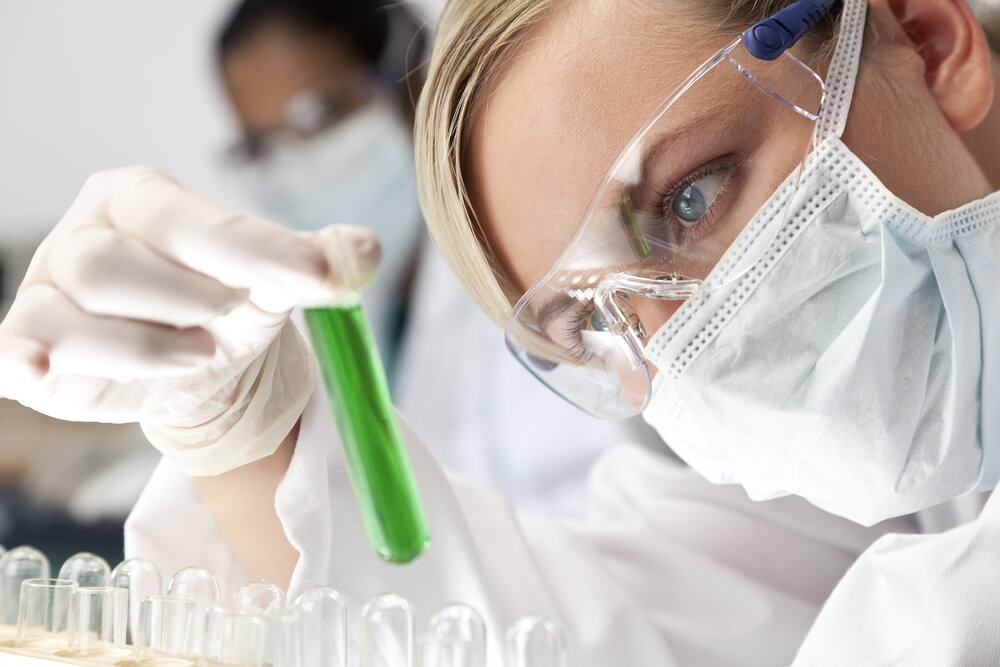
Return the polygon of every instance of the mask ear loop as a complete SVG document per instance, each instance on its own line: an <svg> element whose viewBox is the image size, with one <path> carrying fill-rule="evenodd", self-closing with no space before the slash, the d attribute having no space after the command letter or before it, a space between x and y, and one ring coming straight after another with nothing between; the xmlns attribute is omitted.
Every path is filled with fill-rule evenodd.
<svg viewBox="0 0 1000 667"><path fill-rule="evenodd" d="M806 146L796 167L785 181L776 191L771 199L785 203L777 204L785 209L782 215L774 216L774 221L768 225L771 231L758 233L761 237L773 238L779 229L790 217L794 196L798 190L806 160L815 147L816 135L816 125L826 109L827 89L825 82L817 73L787 50L767 58L758 58L749 47L747 36L762 23L745 32L741 38L749 59L737 58L729 51L725 56L726 60L744 77L762 92L795 113L809 120L814 124ZM785 97L755 74L753 63L762 60L776 61L780 58L787 59L801 70L802 75L812 78L819 93L818 105L807 104L803 106L798 103L806 101ZM742 257L738 254L714 276L715 283L706 280L706 289L717 289L740 279L755 265L759 258L756 253L745 253Z"/></svg>
<svg viewBox="0 0 1000 667"><path fill-rule="evenodd" d="M816 125L814 143L817 145L830 138L840 138L844 131L856 83L866 22L867 0L843 0L840 32L826 77L827 98Z"/></svg>
<svg viewBox="0 0 1000 667"><path fill-rule="evenodd" d="M843 0L840 32L825 80L823 100L817 115L811 143L796 170L793 183L787 190L786 210L782 219L787 221L791 215L794 198L810 155L820 144L832 138L839 139L844 131L856 83L865 28L867 0Z"/></svg>
<svg viewBox="0 0 1000 667"><path fill-rule="evenodd" d="M843 0L841 28L825 80L818 79L823 89L822 104L814 116L783 99L760 82L737 62L732 62L740 71L763 90L805 117L813 117L815 122L810 143L794 173L779 190L786 212L777 219L787 222L807 162L812 152L822 143L831 138L839 138L844 131L856 81L865 26L867 0ZM791 57L809 72L813 71L785 50L827 12L815 13L823 4L827 10L835 3L824 0L801 0L796 4L805 7L811 23L801 25L802 29L783 36L782 50L767 54L766 59L773 60L780 56ZM769 21L780 17L780 12L773 17L752 27L743 35L744 45L751 54L756 55L754 30L762 26L767 27ZM736 266L723 275L743 275L749 267Z"/></svg>
<svg viewBox="0 0 1000 667"><path fill-rule="evenodd" d="M844 130L856 80L864 31L868 0L843 0L844 6L841 19L841 30L826 80L828 99L817 124L815 143L819 143L831 136L840 137ZM770 17L752 26L742 35L744 46L758 60L773 61L782 55L830 11L837 0L798 0Z"/></svg>

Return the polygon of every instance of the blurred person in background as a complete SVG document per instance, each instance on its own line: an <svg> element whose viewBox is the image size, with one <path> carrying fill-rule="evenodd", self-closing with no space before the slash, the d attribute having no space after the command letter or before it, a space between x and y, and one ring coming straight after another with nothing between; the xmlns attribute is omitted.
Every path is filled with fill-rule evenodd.
<svg viewBox="0 0 1000 667"><path fill-rule="evenodd" d="M419 23L404 7L375 0L245 0L237 4L220 31L216 45L221 80L240 127L241 138L229 153L261 215L301 230L315 230L334 223L366 225L374 230L382 242L383 261L377 281L361 297L391 379L394 398L402 414L430 444L442 464L504 492L522 506L559 515L578 515L583 513L587 470L609 443L656 441L643 422L611 423L585 416L535 382L496 340L499 332L465 292L426 235L417 200L412 142L412 107L421 83L422 34Z"/></svg>

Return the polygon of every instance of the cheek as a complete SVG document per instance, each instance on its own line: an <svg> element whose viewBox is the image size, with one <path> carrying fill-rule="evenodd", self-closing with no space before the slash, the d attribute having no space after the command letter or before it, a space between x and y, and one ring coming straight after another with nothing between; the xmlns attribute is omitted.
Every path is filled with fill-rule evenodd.
<svg viewBox="0 0 1000 667"><path fill-rule="evenodd" d="M670 318L674 315L684 302L667 300L651 299L636 299L633 303L633 308L646 335L644 343L648 342L659 329L663 327ZM651 382L657 372L657 367L647 360Z"/></svg>
<svg viewBox="0 0 1000 667"><path fill-rule="evenodd" d="M639 372L628 374L619 374L618 377L622 389L629 402L637 409L641 409L648 398L648 394L649 384L655 376L656 370L651 364L647 364L650 375L648 382L644 373Z"/></svg>
<svg viewBox="0 0 1000 667"><path fill-rule="evenodd" d="M674 300L643 298L637 298L632 301L633 309L639 320L646 335L647 341L674 315L684 302L680 300Z"/></svg>
<svg viewBox="0 0 1000 667"><path fill-rule="evenodd" d="M877 71L896 62L887 58L888 65L875 60L866 77L861 71L842 139L890 191L925 215L934 216L986 195L992 189L959 137L950 127L919 73L898 65L887 72Z"/></svg>
<svg viewBox="0 0 1000 667"><path fill-rule="evenodd" d="M647 343L659 329L663 327L666 323L677 311L683 305L684 301L676 301L653 299L637 299L632 305L646 335L643 343ZM657 367L647 359L647 366L651 383L655 378L658 371Z"/></svg>
<svg viewBox="0 0 1000 667"><path fill-rule="evenodd" d="M660 328L661 328L680 307L684 301L674 301L654 299L634 299L632 305L632 310L638 318L641 325L646 334L646 342ZM617 379L624 393L628 399L636 408L640 408L643 402L648 398L649 384L655 377L658 371L657 367L647 360L646 364L649 375L648 382L645 373L639 370L629 372L622 369L616 370Z"/></svg>

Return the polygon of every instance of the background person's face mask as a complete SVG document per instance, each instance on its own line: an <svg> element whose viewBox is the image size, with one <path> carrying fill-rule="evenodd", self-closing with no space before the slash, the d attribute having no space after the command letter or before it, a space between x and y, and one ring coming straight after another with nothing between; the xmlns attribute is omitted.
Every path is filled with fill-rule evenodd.
<svg viewBox="0 0 1000 667"><path fill-rule="evenodd" d="M373 229L381 240L383 257L379 281L395 284L399 274L407 268L422 225L416 191L413 153L411 135L400 116L386 100L377 99L316 136L275 145L267 156L244 167L248 187L267 215L279 222L301 230L316 230L332 224L362 225Z"/></svg>
<svg viewBox="0 0 1000 667"><path fill-rule="evenodd" d="M1000 216L1000 193L931 219L893 195L840 140L854 84L864 24L864 1L845 1L843 31L827 80L833 102L819 119L817 148L808 159L796 188L793 176L774 198L791 196L791 204L771 207L789 215L768 252L747 274L730 286L692 298L650 339L645 356L658 367L645 417L676 452L703 475L719 483L741 483L752 498L761 500L788 494L801 495L823 509L868 525L995 485L1000 475ZM769 223L760 215L749 224L729 252L737 253Z"/></svg>

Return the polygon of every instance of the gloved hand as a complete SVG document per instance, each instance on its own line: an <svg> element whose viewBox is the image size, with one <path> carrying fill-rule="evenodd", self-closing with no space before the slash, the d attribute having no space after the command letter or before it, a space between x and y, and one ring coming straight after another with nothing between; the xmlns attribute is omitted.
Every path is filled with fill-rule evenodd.
<svg viewBox="0 0 1000 667"><path fill-rule="evenodd" d="M58 419L119 423L139 421L150 442L190 475L216 475L273 453L298 419L315 385L314 359L310 347L288 319L293 306L329 304L344 283L356 287L372 279L379 261L379 242L369 230L357 227L331 227L316 233L295 232L250 215L232 212L186 191L164 174L144 166L95 173L86 183L70 209L37 250L8 315L0 325L0 394Z"/></svg>

